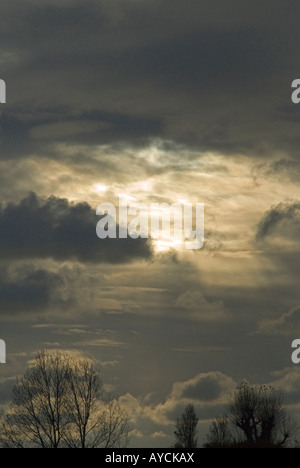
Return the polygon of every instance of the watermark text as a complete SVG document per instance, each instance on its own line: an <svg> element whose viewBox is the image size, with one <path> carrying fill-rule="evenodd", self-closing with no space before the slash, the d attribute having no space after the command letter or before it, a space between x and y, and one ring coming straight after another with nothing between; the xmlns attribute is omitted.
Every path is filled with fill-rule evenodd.
<svg viewBox="0 0 300 468"><path fill-rule="evenodd" d="M185 249L201 249L204 244L204 203L196 203L194 208L191 203L174 203L170 205L167 203L152 203L148 206L142 203L136 203L128 204L128 199L119 196L119 206L116 208L112 203L101 203L97 208L96 212L101 218L97 225L96 230L97 236L101 239L109 238L114 239L118 238L123 239L129 236L133 239L150 237L153 239L164 239L178 245L183 244Z"/></svg>
<svg viewBox="0 0 300 468"><path fill-rule="evenodd" d="M6 102L6 84L4 80L0 79L0 102L1 104L5 104Z"/></svg>
<svg viewBox="0 0 300 468"><path fill-rule="evenodd" d="M5 341L1 340L0 341L0 363L6 363L6 345Z"/></svg>

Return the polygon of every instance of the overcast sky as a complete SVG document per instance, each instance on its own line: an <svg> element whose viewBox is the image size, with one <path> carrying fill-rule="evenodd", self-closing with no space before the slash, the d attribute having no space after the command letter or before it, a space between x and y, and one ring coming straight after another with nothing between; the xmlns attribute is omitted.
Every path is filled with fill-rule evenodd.
<svg viewBox="0 0 300 468"><path fill-rule="evenodd" d="M1 320L0 337L7 343L7 364L0 367L0 401L5 405L10 399L12 385L39 349L59 349L80 356L91 356L101 370L106 386L119 394L134 427L131 438L132 447L167 447L171 445L174 421L188 402L196 406L202 440L213 417L220 414L229 394L244 378L254 383L270 383L283 389L288 403L300 419L300 370L291 360L291 342L300 337L299 259L300 249L300 107L291 102L291 82L300 76L299 47L300 2L293 0L60 0L0 0L0 76L7 84L7 104L0 104L0 300ZM119 193L136 202L205 203L205 248L191 251L145 239L99 239L96 235L96 207L103 202L117 203Z"/></svg>

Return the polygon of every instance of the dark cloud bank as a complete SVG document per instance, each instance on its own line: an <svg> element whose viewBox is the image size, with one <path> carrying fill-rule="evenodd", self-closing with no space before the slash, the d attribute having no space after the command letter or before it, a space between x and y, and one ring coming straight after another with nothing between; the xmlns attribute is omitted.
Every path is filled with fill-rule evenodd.
<svg viewBox="0 0 300 468"><path fill-rule="evenodd" d="M67 200L52 196L47 199L43 199L32 193L17 204L12 203L0 208L0 255L1 259L19 260L24 259L51 258L59 261L72 260L83 262L106 262L115 264L128 262L135 259L149 259L151 255L151 249L146 239L99 239L96 234L96 225L100 218L96 215L94 210L86 203L71 203Z"/></svg>
<svg viewBox="0 0 300 468"><path fill-rule="evenodd" d="M288 239L294 239L299 246L300 222L300 202L296 201L289 203L281 203L278 205L273 207L268 211L260 222L258 226L256 237L258 241L262 241L276 235L284 236Z"/></svg>
<svg viewBox="0 0 300 468"><path fill-rule="evenodd" d="M283 1L271 0L257 1L235 0L189 1L186 5L182 0L150 1L112 1L102 0L57 2L53 0L41 3L3 0L0 7L0 13L3 20L1 42L3 53L3 77L8 83L8 101L2 117L1 143L4 157L19 157L26 152L41 151L45 142L62 141L90 144L146 144L149 139L160 137L203 150L214 150L229 154L242 152L256 156L267 155L272 151L283 151L298 159L300 107L291 103L291 82L298 77L298 45L300 4L292 0ZM55 121L55 127L48 126Z"/></svg>
<svg viewBox="0 0 300 468"><path fill-rule="evenodd" d="M61 305L64 304L58 294L59 288L63 286L63 280L60 275L52 272L41 269L37 269L28 266L16 272L12 275L5 269L0 272L0 303L1 315L6 315L12 312L22 313L25 312L33 312L40 311L55 303L55 301Z"/></svg>

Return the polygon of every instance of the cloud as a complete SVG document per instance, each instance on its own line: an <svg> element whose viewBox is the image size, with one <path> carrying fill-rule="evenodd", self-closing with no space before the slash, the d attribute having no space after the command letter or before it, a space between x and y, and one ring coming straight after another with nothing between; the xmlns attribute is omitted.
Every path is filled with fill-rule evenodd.
<svg viewBox="0 0 300 468"><path fill-rule="evenodd" d="M230 391L231 392L235 385L233 379L219 371L213 371L205 373L201 373L186 381L182 382L178 382L174 384L171 394L165 406L172 406L173 404L193 402L196 404L211 404L222 403Z"/></svg>
<svg viewBox="0 0 300 468"><path fill-rule="evenodd" d="M297 279L299 275L300 268L298 259L298 255L300 251L300 203L298 199L290 201L286 195L287 201L278 203L270 208L263 216L258 224L256 234L256 242L255 246L259 249L261 258L264 262L264 274L268 281L271 288L276 288L273 293L273 297L277 296L279 302L286 299L285 310L291 309L297 300ZM290 184L286 186L290 189L287 192L291 190ZM282 184L282 191L286 190Z"/></svg>
<svg viewBox="0 0 300 468"><path fill-rule="evenodd" d="M300 202L294 202L292 203L281 203L271 208L263 217L258 226L256 237L257 241L263 241L267 239L279 237L282 239L297 241L299 239L300 227Z"/></svg>
<svg viewBox="0 0 300 468"><path fill-rule="evenodd" d="M300 160L294 160L290 158L282 158L276 160L270 164L270 169L268 172L269 174L273 174L282 179L284 177L294 182L298 183L300 176Z"/></svg>
<svg viewBox="0 0 300 468"><path fill-rule="evenodd" d="M259 325L257 333L268 335L291 335L295 334L295 330L299 329L300 321L300 306L296 306L276 319L269 319L261 321Z"/></svg>
<svg viewBox="0 0 300 468"><path fill-rule="evenodd" d="M45 200L32 193L17 204L11 203L0 209L0 254L3 259L50 258L60 261L71 260L96 263L105 262L118 264L127 262L139 258L146 259L151 257L151 250L147 241L140 239L112 239L100 240L96 234L96 225L99 220L94 211L87 203L72 203L67 200L52 196Z"/></svg>
<svg viewBox="0 0 300 468"><path fill-rule="evenodd" d="M292 155L286 154L282 155L282 151L278 151L274 150L274 155L271 160L265 159L255 164L252 170L252 174L254 185L258 187L266 184L267 181L271 181L278 186L278 183L283 184L289 183L298 184L300 177L300 162L297 158L293 158Z"/></svg>
<svg viewBox="0 0 300 468"><path fill-rule="evenodd" d="M208 301L203 295L200 291L186 291L177 298L175 302L175 306L184 310L188 312L188 314L199 320L210 322L211 321L226 320L229 318L224 309L224 305L222 301Z"/></svg>
<svg viewBox="0 0 300 468"><path fill-rule="evenodd" d="M0 273L0 304L2 316L8 316L12 312L19 313L40 311L39 312L47 310L50 305L54 305L65 306L71 303L71 299L64 298L64 280L59 274L44 270L28 266L9 271L3 268Z"/></svg>
<svg viewBox="0 0 300 468"><path fill-rule="evenodd" d="M246 6L237 0L207 2L192 0L182 8L182 0L150 1L117 0L113 2L103 0L95 1L71 0L59 3L55 0L40 3L2 0L0 12L6 22L0 50L7 59L2 67L8 86L8 105L3 112L1 142L5 157L21 157L26 152L39 152L43 141L49 141L49 131L54 129L54 138L77 142L90 140L90 144L123 142L142 145L148 140L159 136L163 139L180 142L189 147L218 151L228 154L245 152L254 156L270 154L274 148L295 155L299 144L298 124L300 108L292 104L290 98L290 84L296 72L294 66L297 49L299 4L285 10L279 2L249 2ZM28 106L34 119L30 122L25 116ZM18 35L13 34L17 23Z"/></svg>
<svg viewBox="0 0 300 468"><path fill-rule="evenodd" d="M34 127L30 130L30 136L35 139L54 139L59 141L61 139L66 140L67 138L76 135L87 134L89 135L107 129L109 125L100 121L78 120L73 121L57 122L50 124L41 125Z"/></svg>
<svg viewBox="0 0 300 468"><path fill-rule="evenodd" d="M164 402L156 405L150 405L135 398L131 395L126 395L122 397L122 401L130 410L130 415L137 415L142 411L144 416L149 417L156 425L168 426L168 424L173 423L182 412L187 404L193 404L199 414L200 418L207 418L209 411L213 416L213 412L221 405L226 403L228 397L237 385L232 378L219 371L211 371L206 373L201 373L192 378L182 382L174 382L171 392Z"/></svg>
<svg viewBox="0 0 300 468"><path fill-rule="evenodd" d="M172 441L175 421L183 412L187 404L193 404L200 421L206 421L212 419L217 415L222 413L224 406L229 396L236 386L234 380L221 372L213 372L201 373L192 378L182 382L177 382L173 384L172 390L163 403L159 403L155 405L151 405L145 400L137 398L130 394L123 395L120 399L121 404L127 409L130 418L136 432L132 434L135 442L138 446L147 439L157 438L157 443L170 445Z"/></svg>
<svg viewBox="0 0 300 468"><path fill-rule="evenodd" d="M269 384L284 392L284 400L286 404L292 407L293 411L298 410L299 413L300 405L299 397L300 387L300 371L299 366L294 366L292 367L287 367L283 369L272 372L272 377L275 379Z"/></svg>
<svg viewBox="0 0 300 468"><path fill-rule="evenodd" d="M157 442L163 447L165 443L171 444L174 438L173 434L176 418L180 416L184 410L186 405L192 403L199 418L200 441L204 442L209 425L212 419L223 414L229 398L237 387L236 382L226 374L219 372L213 372L201 373L186 381L174 383L171 393L164 402L156 405L150 405L145 401L130 394L126 394L120 398L121 403L127 410L136 430L132 434L134 443L139 447L146 441L151 445L151 439L157 435ZM283 392L284 396L284 403L295 412L299 410L300 369L296 366L272 372L270 380L261 384L271 386Z"/></svg>

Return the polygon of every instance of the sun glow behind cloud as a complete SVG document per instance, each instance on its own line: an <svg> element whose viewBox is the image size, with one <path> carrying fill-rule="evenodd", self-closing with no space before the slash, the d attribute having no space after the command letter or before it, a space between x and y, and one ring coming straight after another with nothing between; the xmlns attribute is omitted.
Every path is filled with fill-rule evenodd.
<svg viewBox="0 0 300 468"><path fill-rule="evenodd" d="M101 184L96 184L95 187L96 192L101 193L105 193L108 189L109 188L105 185Z"/></svg>

